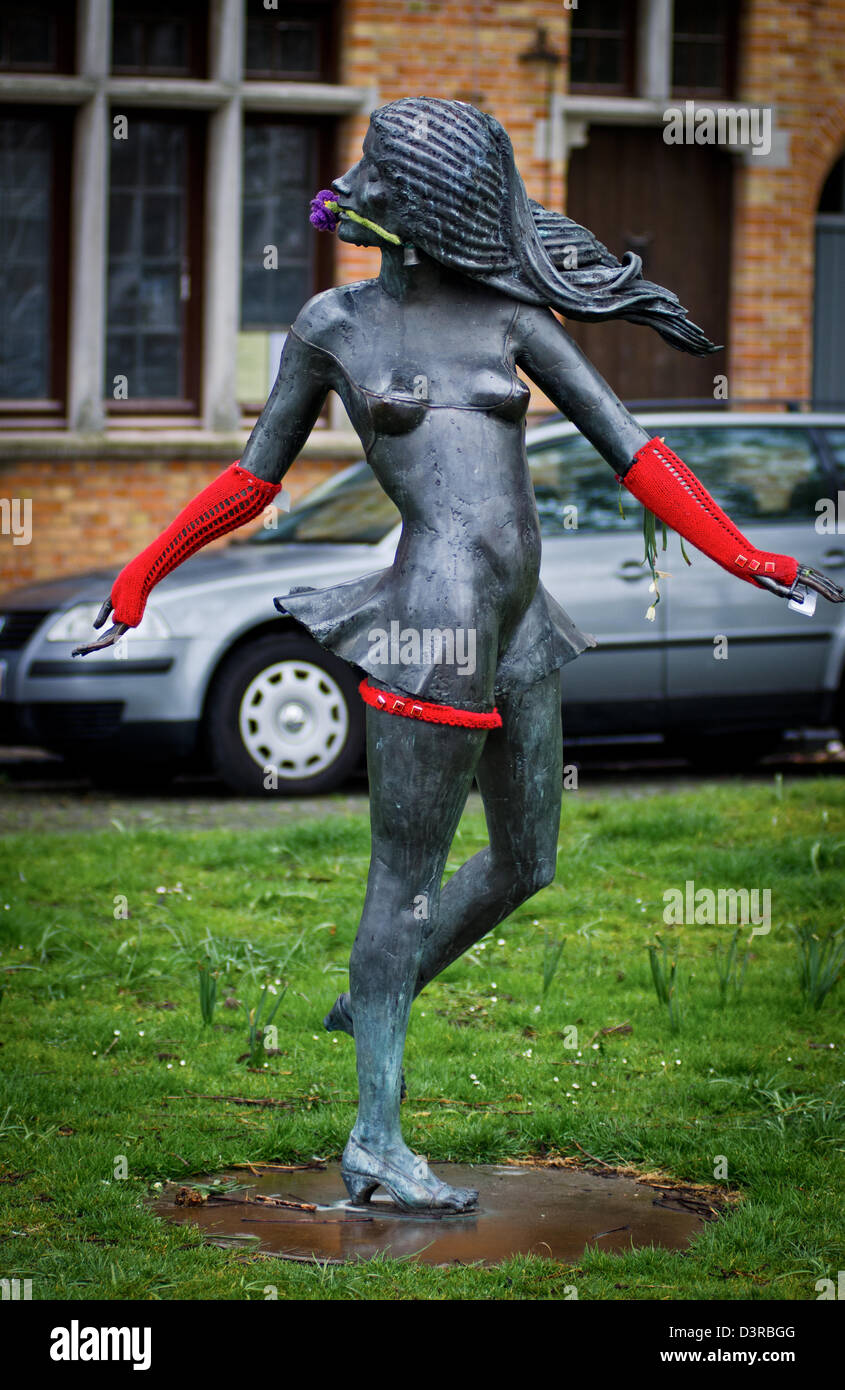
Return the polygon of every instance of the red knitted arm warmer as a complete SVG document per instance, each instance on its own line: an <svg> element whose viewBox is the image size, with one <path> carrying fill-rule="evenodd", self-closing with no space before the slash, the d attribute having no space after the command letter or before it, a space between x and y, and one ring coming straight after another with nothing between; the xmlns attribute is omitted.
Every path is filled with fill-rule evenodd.
<svg viewBox="0 0 845 1390"><path fill-rule="evenodd" d="M632 466L621 480L631 493L660 519L727 570L757 587L754 575L758 571L790 587L795 582L799 563L792 557L758 550L740 532L682 460L657 437L637 450Z"/></svg>
<svg viewBox="0 0 845 1390"><path fill-rule="evenodd" d="M114 582L111 593L114 620L135 627L141 622L147 598L152 587L189 556L215 538L235 529L258 515L280 490L281 484L271 484L257 478L234 462L189 503L165 531L123 569Z"/></svg>

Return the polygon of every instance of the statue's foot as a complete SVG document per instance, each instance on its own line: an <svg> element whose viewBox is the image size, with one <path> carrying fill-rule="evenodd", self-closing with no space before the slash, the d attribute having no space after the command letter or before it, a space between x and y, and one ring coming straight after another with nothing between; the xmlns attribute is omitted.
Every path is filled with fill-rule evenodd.
<svg viewBox="0 0 845 1390"><path fill-rule="evenodd" d="M379 1186L383 1186L399 1207L406 1211L441 1211L466 1212L477 1206L478 1190L452 1187L436 1178L431 1172L425 1159L407 1149L391 1151L389 1158L380 1157L351 1136L344 1151L341 1169L343 1179L353 1205L365 1205Z"/></svg>
<svg viewBox="0 0 845 1390"><path fill-rule="evenodd" d="M353 1023L351 1009L350 994L346 992L339 995L332 1008L323 1020L323 1026L328 1031L343 1031L354 1038ZM404 1100L407 1095L407 1089L404 1068L401 1073L400 1099Z"/></svg>

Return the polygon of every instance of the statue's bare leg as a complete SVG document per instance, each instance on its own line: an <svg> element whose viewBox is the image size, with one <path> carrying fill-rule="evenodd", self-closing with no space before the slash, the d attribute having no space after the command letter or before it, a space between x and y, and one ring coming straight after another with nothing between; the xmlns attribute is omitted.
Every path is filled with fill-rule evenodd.
<svg viewBox="0 0 845 1390"><path fill-rule="evenodd" d="M367 732L372 850L364 907L350 962L350 989L359 1082L359 1110L343 1159L344 1177L353 1199L364 1201L380 1182L404 1206L466 1208L474 1203L474 1193L441 1185L403 1142L400 1125L400 1076L408 1019L427 935L436 930L442 874L487 735L485 731L429 724L367 709Z"/></svg>
<svg viewBox="0 0 845 1390"><path fill-rule="evenodd" d="M415 994L462 954L554 878L560 823L562 789L561 673L555 670L545 679L497 700L503 727L489 733L476 773L483 800L490 844L457 869L442 891L436 924L424 943Z"/></svg>
<svg viewBox="0 0 845 1390"><path fill-rule="evenodd" d="M435 920L424 937L414 994L418 994L432 979L554 877L562 795L562 750L560 673L556 670L543 680L499 699L497 706L504 722L501 729L489 732L476 772L483 799L490 843L460 867L442 891ZM350 995L342 994L326 1019L326 1026L353 1033Z"/></svg>

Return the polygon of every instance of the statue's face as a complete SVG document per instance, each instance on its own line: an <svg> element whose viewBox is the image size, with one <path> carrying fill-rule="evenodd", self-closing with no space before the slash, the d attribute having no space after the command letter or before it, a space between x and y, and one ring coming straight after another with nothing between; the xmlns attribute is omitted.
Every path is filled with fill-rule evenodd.
<svg viewBox="0 0 845 1390"><path fill-rule="evenodd" d="M368 246L384 246L384 241L374 232L349 218L343 216L343 208L348 207L357 213L396 235L400 235L387 187L382 178L376 161L377 137L370 127L363 143L361 159L343 175L331 182L341 210L337 233L340 239L353 244Z"/></svg>

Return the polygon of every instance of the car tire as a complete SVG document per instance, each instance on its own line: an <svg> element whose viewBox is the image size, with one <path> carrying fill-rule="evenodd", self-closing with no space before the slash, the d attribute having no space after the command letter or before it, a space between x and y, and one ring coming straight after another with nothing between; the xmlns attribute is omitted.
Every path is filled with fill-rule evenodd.
<svg viewBox="0 0 845 1390"><path fill-rule="evenodd" d="M207 707L206 732L212 766L219 777L234 792L249 795L309 795L337 788L360 763L364 745L363 711L355 669L309 639L291 631L268 635L236 649L226 660L214 680Z"/></svg>

